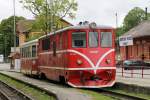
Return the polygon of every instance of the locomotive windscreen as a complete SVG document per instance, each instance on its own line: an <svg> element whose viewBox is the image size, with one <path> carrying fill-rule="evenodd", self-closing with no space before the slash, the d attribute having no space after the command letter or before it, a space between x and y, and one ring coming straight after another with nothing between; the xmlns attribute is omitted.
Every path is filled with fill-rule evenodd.
<svg viewBox="0 0 150 100"><path fill-rule="evenodd" d="M110 32L101 32L101 47L112 47L112 33Z"/></svg>
<svg viewBox="0 0 150 100"><path fill-rule="evenodd" d="M83 44L83 40L74 40L75 47L76 46L82 47L84 43Z"/></svg>
<svg viewBox="0 0 150 100"><path fill-rule="evenodd" d="M72 47L78 48L79 46L79 48L86 47L86 32L76 32L72 33Z"/></svg>

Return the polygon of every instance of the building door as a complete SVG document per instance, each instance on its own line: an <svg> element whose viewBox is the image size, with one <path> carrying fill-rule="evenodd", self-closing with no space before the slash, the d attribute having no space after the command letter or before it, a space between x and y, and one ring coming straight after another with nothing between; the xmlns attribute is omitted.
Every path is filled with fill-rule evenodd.
<svg viewBox="0 0 150 100"><path fill-rule="evenodd" d="M128 54L129 56L128 51L128 46L125 47L125 53L126 51L125 55L126 53L126 60L128 60Z"/></svg>

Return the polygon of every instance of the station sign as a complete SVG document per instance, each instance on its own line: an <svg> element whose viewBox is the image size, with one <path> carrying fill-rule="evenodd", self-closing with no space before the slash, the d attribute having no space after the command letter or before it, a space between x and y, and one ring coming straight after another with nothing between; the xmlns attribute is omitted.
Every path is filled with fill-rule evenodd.
<svg viewBox="0 0 150 100"><path fill-rule="evenodd" d="M133 37L130 35L125 36L119 37L119 45L122 46L128 46L133 45Z"/></svg>

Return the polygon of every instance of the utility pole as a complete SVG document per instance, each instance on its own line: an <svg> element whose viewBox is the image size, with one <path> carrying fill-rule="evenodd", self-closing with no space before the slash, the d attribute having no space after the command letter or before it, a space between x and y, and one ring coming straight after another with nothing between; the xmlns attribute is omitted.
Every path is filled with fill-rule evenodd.
<svg viewBox="0 0 150 100"><path fill-rule="evenodd" d="M51 23L50 26L51 24L50 28L51 32L53 31L53 27L54 23L53 18L53 12L54 14L53 9L53 0L50 0L50 3L51 13L50 17L51 15L50 21L51 19Z"/></svg>
<svg viewBox="0 0 150 100"><path fill-rule="evenodd" d="M14 16L14 52L16 52L16 23L15 12L16 14L15 9L16 11L15 6L15 0L13 0L13 4Z"/></svg>
<svg viewBox="0 0 150 100"><path fill-rule="evenodd" d="M45 18L45 24L46 26L45 25L46 31L46 36L48 32L48 22L47 24L48 18L48 1L47 0L45 1L46 3L46 11L45 15L46 13Z"/></svg>
<svg viewBox="0 0 150 100"><path fill-rule="evenodd" d="M117 13L115 14L116 18L116 28L118 28L118 14Z"/></svg>

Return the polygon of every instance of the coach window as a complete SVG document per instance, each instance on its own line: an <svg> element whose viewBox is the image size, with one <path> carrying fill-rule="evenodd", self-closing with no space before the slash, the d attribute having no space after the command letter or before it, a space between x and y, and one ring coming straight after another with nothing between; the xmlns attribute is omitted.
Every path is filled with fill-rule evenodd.
<svg viewBox="0 0 150 100"><path fill-rule="evenodd" d="M112 33L110 32L101 32L101 47L112 47Z"/></svg>
<svg viewBox="0 0 150 100"><path fill-rule="evenodd" d="M31 57L30 56L30 47L27 47L27 58Z"/></svg>
<svg viewBox="0 0 150 100"><path fill-rule="evenodd" d="M89 32L89 47L98 47L98 33L96 32Z"/></svg>
<svg viewBox="0 0 150 100"><path fill-rule="evenodd" d="M24 58L24 48L22 48L22 58Z"/></svg>
<svg viewBox="0 0 150 100"><path fill-rule="evenodd" d="M86 47L86 32L75 32L73 33L72 34L72 47L77 48L81 48Z"/></svg>
<svg viewBox="0 0 150 100"><path fill-rule="evenodd" d="M50 48L50 39L48 38L46 38L42 40L42 50L49 50Z"/></svg>
<svg viewBox="0 0 150 100"><path fill-rule="evenodd" d="M23 58L25 58L25 48L23 48Z"/></svg>
<svg viewBox="0 0 150 100"><path fill-rule="evenodd" d="M36 45L33 45L32 48L32 57L36 57Z"/></svg>

